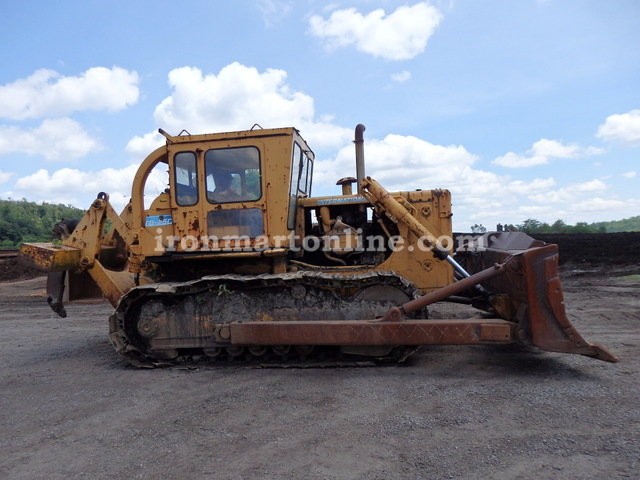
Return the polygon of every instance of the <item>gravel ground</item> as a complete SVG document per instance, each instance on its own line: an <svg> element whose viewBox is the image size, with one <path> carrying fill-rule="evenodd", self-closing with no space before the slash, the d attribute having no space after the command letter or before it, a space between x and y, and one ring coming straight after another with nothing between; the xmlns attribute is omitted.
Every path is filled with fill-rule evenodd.
<svg viewBox="0 0 640 480"><path fill-rule="evenodd" d="M614 270L594 267L577 269L564 266L563 277L568 314L583 336L606 346L622 359L615 365L583 357L542 352L512 347L439 347L424 349L402 366L322 369L269 369L234 367L178 368L139 370L129 366L114 352L107 339L107 318L112 308L106 303L68 305L69 318L58 319L44 301L44 278L0 284L0 379L3 385L0 394L0 478L5 479L333 479L513 479L640 478L640 386L639 377L640 267Z"/></svg>

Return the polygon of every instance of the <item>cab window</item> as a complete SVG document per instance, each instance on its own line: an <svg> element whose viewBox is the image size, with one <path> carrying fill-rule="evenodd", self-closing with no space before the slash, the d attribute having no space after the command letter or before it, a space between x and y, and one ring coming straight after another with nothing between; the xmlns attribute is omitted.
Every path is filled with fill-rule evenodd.
<svg viewBox="0 0 640 480"><path fill-rule="evenodd" d="M207 198L209 202L214 204L250 201L257 201L261 196L261 186L260 155L257 147L238 147L236 148L228 148L208 150L205 155L205 167Z"/></svg>
<svg viewBox="0 0 640 480"><path fill-rule="evenodd" d="M308 197L311 193L311 182L313 166L313 161L297 143L294 144L292 163L289 201L288 228L295 229L295 216L297 204L297 199L301 197Z"/></svg>
<svg viewBox="0 0 640 480"><path fill-rule="evenodd" d="M176 190L176 200L178 205L183 206L194 206L198 201L198 188L197 175L196 156L194 152L180 152L175 155L174 160L174 170Z"/></svg>

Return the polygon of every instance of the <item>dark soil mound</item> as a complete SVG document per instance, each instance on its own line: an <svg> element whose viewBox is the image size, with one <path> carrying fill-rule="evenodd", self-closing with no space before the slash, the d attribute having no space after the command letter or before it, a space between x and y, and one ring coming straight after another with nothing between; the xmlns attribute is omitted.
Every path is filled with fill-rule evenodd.
<svg viewBox="0 0 640 480"><path fill-rule="evenodd" d="M549 244L558 244L560 263L604 265L640 265L640 232L626 232L622 233L584 234L534 234L529 236ZM474 234L455 233L454 239L460 235L469 236Z"/></svg>
<svg viewBox="0 0 640 480"><path fill-rule="evenodd" d="M566 262L596 264L602 263L619 265L623 264L634 265L640 264L640 232L628 232L624 233L590 234L542 234L532 235L537 239L549 243L558 244L561 264Z"/></svg>
<svg viewBox="0 0 640 480"><path fill-rule="evenodd" d="M42 268L34 264L30 259L20 256L5 258L0 258L0 282L28 279L39 276L46 275L47 272Z"/></svg>

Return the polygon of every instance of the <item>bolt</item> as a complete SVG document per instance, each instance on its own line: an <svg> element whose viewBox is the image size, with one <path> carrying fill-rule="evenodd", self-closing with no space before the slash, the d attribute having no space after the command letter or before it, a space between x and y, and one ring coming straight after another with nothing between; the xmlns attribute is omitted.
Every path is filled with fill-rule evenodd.
<svg viewBox="0 0 640 480"><path fill-rule="evenodd" d="M228 340L230 337L230 330L229 326L222 326L219 331L219 334L222 339Z"/></svg>
<svg viewBox="0 0 640 480"><path fill-rule="evenodd" d="M515 332L516 337L521 341L524 341L528 339L529 335L526 329L522 328L518 328Z"/></svg>

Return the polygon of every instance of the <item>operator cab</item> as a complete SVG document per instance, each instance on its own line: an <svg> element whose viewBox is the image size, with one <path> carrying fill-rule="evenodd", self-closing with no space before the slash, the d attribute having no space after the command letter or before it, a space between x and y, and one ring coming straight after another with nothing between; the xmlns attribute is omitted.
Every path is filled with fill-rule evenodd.
<svg viewBox="0 0 640 480"><path fill-rule="evenodd" d="M295 228L298 199L310 196L314 155L296 129L291 128L263 129L217 134L171 136L163 132L167 140L166 146L151 154L141 167L147 172L159 163L166 163L169 173L169 188L166 193L157 198L142 215L147 238L154 237L154 242L141 242L146 255L151 257L170 256L176 252L182 253L226 251L240 247L244 250L254 251L282 247L282 238L287 238ZM138 204L134 183L133 204Z"/></svg>

